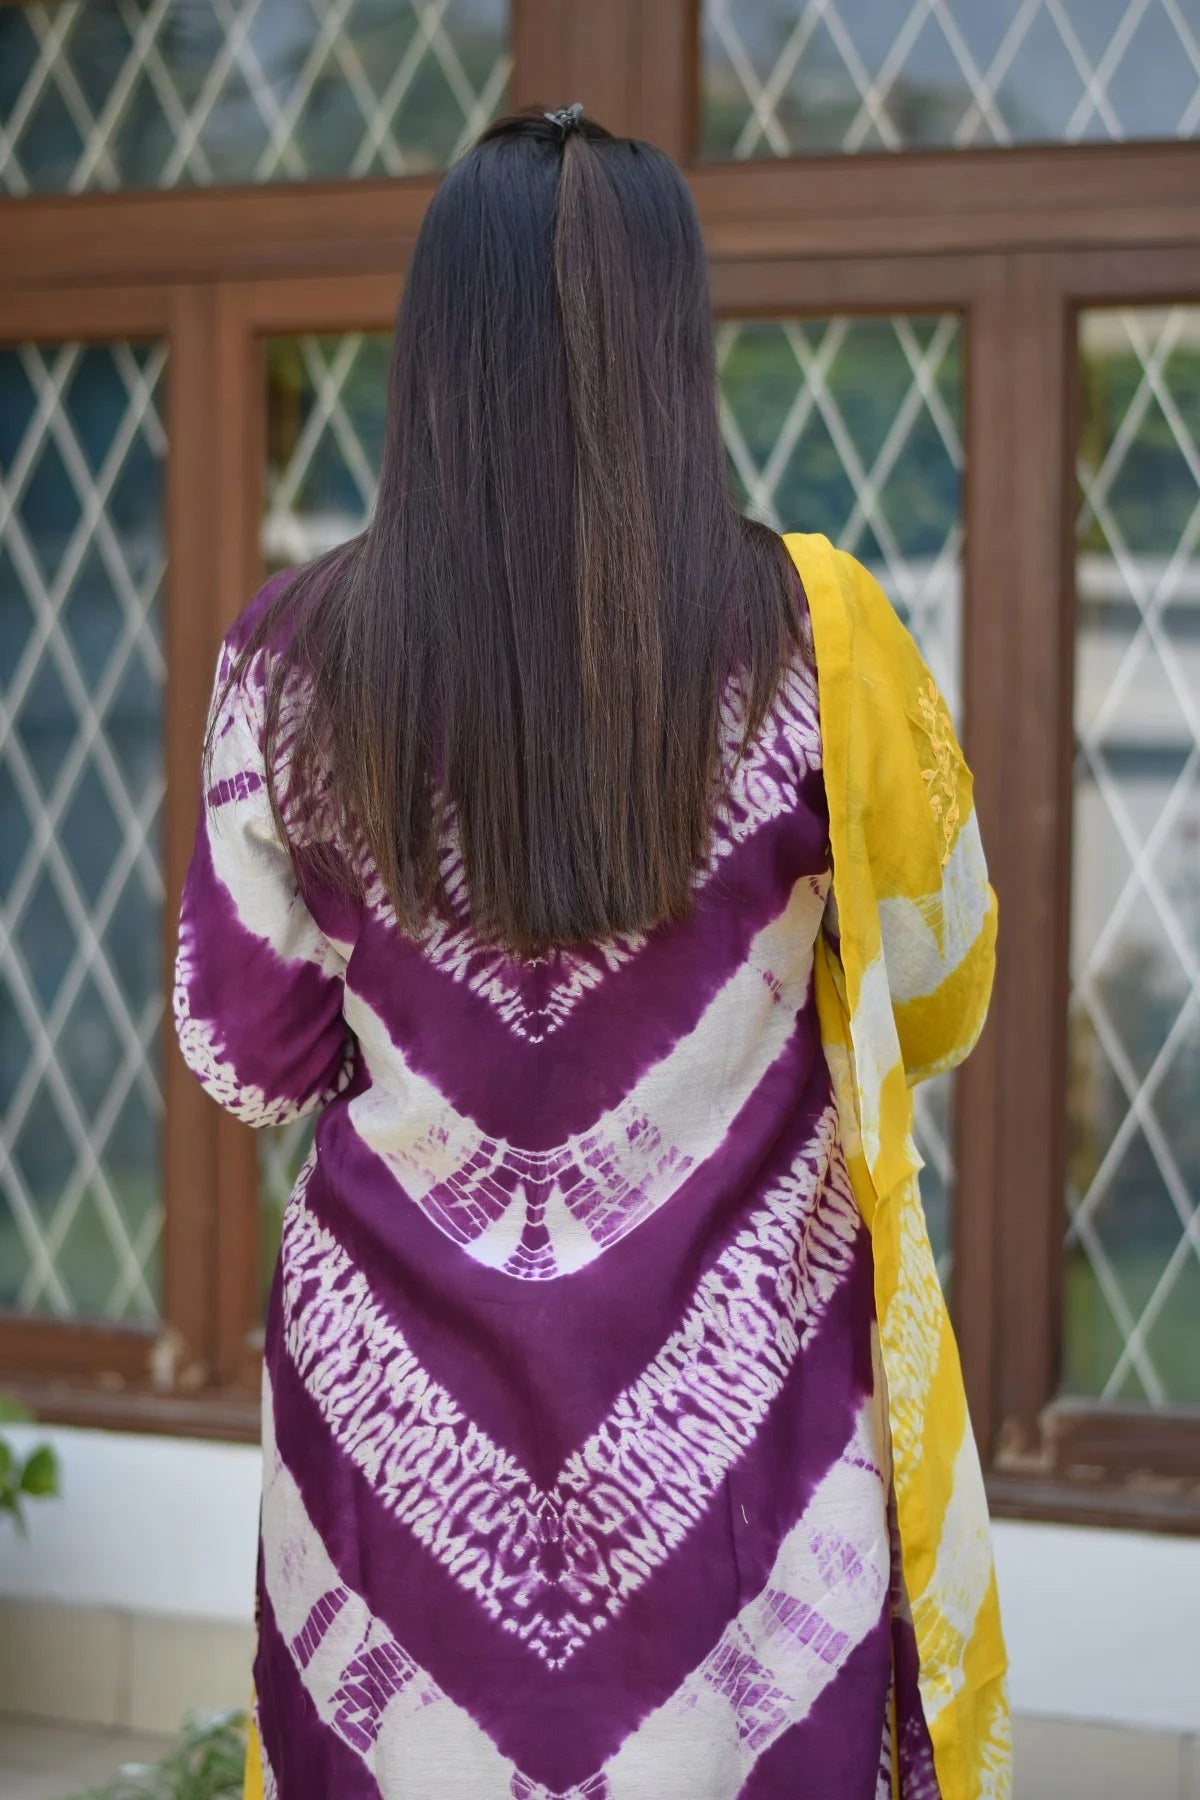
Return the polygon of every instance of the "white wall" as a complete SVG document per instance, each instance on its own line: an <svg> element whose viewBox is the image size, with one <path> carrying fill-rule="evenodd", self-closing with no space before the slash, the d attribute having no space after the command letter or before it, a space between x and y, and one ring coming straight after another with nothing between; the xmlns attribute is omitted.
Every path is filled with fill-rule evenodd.
<svg viewBox="0 0 1200 1800"><path fill-rule="evenodd" d="M9 1429L8 1435L21 1449L48 1440L57 1448L62 1468L63 1499L29 1503L29 1541L0 1528L0 1596L123 1608L137 1612L239 1622L252 1619L260 1461L256 1447L149 1436L34 1426Z"/></svg>
<svg viewBox="0 0 1200 1800"><path fill-rule="evenodd" d="M1126 1532L998 1521L995 1527L998 1578L1011 1663L1012 1700L1017 1712L1129 1724L1184 1733L1200 1732L1200 1540Z"/></svg>
<svg viewBox="0 0 1200 1800"><path fill-rule="evenodd" d="M0 1538L0 1597L50 1600L241 1624L251 1619L259 1481L259 1452L249 1447L64 1429L23 1428L12 1435L25 1445L50 1438L62 1460L64 1499L30 1506L30 1539L24 1543L6 1530ZM1112 1722L1183 1733L1200 1733L1200 1541L1123 1532L999 1522L995 1532L1000 1588L1011 1657L1013 1704L1019 1713Z"/></svg>

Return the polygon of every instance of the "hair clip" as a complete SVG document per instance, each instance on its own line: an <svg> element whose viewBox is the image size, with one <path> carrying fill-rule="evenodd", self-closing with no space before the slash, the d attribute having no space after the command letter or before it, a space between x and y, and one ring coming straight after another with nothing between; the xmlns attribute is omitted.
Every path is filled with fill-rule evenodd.
<svg viewBox="0 0 1200 1800"><path fill-rule="evenodd" d="M545 112L543 116L552 123L559 127L564 139L571 130L579 129L583 113L582 103L576 102L557 110Z"/></svg>

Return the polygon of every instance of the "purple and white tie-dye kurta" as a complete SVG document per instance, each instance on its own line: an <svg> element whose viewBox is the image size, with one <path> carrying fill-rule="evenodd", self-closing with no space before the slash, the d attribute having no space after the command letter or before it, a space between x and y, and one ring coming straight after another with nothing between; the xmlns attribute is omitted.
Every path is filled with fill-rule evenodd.
<svg viewBox="0 0 1200 1800"><path fill-rule="evenodd" d="M257 1126L320 1110L314 1150L289 1201L267 1323L257 1711L266 1792L290 1800L734 1800L930 1800L937 1792L916 1690L914 1646L894 1565L884 1404L877 1387L870 1247L846 1177L809 979L830 880L815 682L798 664L736 773L687 922L522 962L476 940L452 843L445 850L454 916L419 944L400 932L372 869L361 902L321 886L300 893L263 787L261 663L225 701L183 905L176 991L178 1034L188 1062L218 1101ZM251 607L227 640L223 672L257 611ZM733 691L725 720L728 755L739 735Z"/></svg>

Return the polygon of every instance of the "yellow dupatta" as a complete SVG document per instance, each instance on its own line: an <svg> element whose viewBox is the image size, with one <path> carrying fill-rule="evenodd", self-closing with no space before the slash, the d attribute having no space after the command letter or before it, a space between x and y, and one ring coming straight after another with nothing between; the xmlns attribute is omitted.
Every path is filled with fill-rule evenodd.
<svg viewBox="0 0 1200 1800"><path fill-rule="evenodd" d="M790 534L784 539L804 585L812 620L833 867L832 908L818 946L814 982L822 1038L837 1091L844 1147L855 1194L871 1234L876 1303L887 1392L902 1561L920 1658L920 1683L942 1800L1003 1800L1012 1789L1005 1655L994 1576L986 1501L954 1339L933 1260L916 1178L922 1162L913 1142L911 1085L964 1059L983 1027L994 971L997 900L987 878L972 801L972 783L944 703L908 632L867 570L819 536Z"/></svg>

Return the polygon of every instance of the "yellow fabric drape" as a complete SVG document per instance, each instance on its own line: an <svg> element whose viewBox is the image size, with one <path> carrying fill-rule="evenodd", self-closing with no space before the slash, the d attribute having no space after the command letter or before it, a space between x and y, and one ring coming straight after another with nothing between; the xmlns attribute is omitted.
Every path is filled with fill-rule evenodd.
<svg viewBox="0 0 1200 1800"><path fill-rule="evenodd" d="M254 1704L252 1700L249 1717L246 1761L244 1775L243 1800L264 1800L264 1788L261 1749L257 1728Z"/></svg>
<svg viewBox="0 0 1200 1800"><path fill-rule="evenodd" d="M808 597L813 632L833 868L832 907L818 947L814 984L822 1037L837 1090L844 1146L853 1186L872 1239L875 1293L887 1390L902 1561L920 1656L920 1686L943 1800L1005 1800L1012 1788L1006 1666L982 1477L969 1421L958 1356L932 1254L916 1179L922 1162L912 1139L911 1084L954 1066L970 1051L984 1023L994 969L997 899L988 883L973 808L971 780L945 706L912 640L869 572L822 537L792 534L784 538Z"/></svg>

